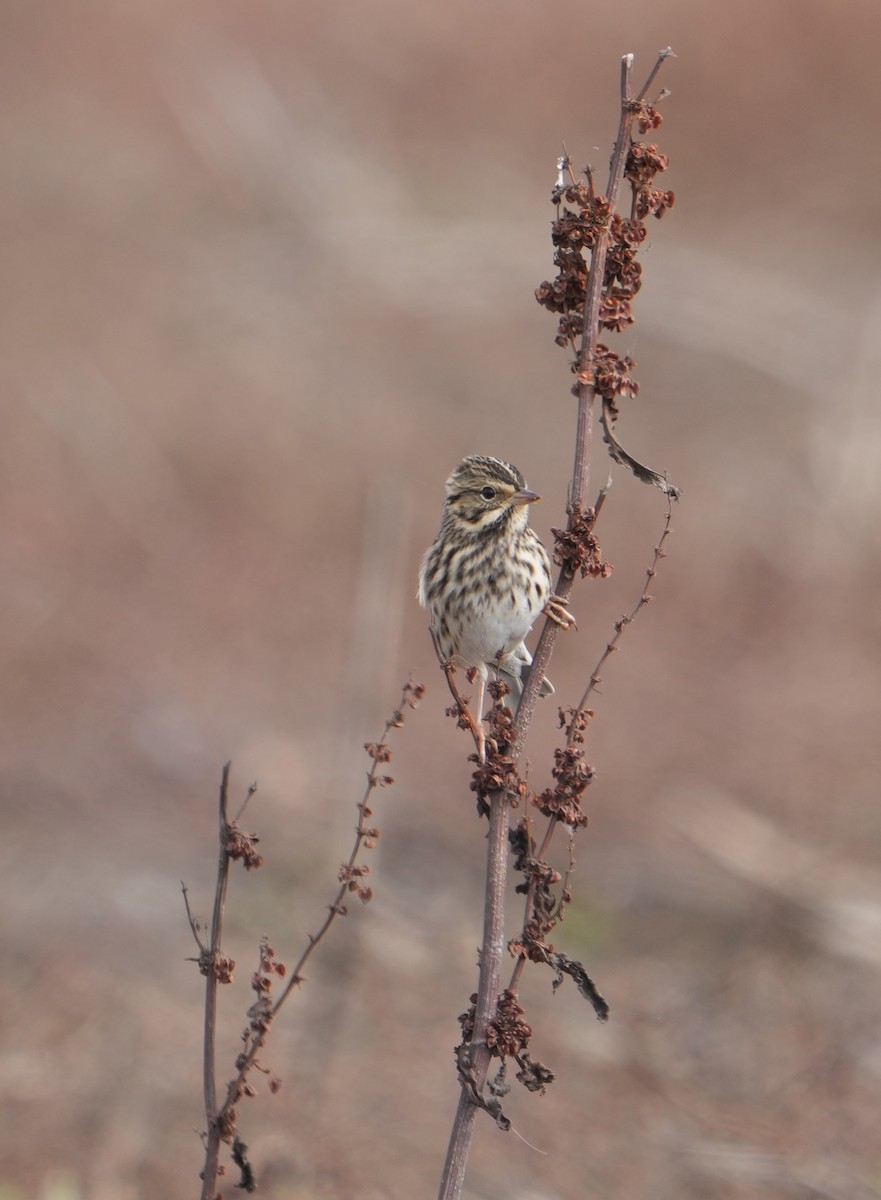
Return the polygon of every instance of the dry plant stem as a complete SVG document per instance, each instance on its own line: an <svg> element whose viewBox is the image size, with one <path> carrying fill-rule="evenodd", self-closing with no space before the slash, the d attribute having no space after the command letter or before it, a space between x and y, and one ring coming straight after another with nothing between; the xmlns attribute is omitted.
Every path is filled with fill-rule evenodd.
<svg viewBox="0 0 881 1200"><path fill-rule="evenodd" d="M476 1087L483 1089L490 1057L486 1044L487 1028L496 1011L504 943L504 900L507 867L508 797L499 791L490 796L487 879L483 944L480 959L480 976L471 1043L471 1060ZM604 230L592 250L579 358L581 379L578 388L578 408L573 476L570 491L570 515L582 507L589 480L595 386L588 369L594 362L599 335L599 314L611 231ZM460 1094L439 1193L439 1200L457 1200L461 1196L477 1107L463 1087ZM558 625L549 618L545 622L514 720L511 757L516 768L522 752L523 737L530 724L556 640ZM632 88L633 54L627 54L621 61L621 111L618 132L613 152L606 196L614 209L624 173L635 115ZM574 572L562 567L553 593L566 605L574 583ZM640 94L644 95L670 50L661 53Z"/></svg>
<svg viewBox="0 0 881 1200"><path fill-rule="evenodd" d="M216 1185L221 1137L216 1108L216 1023L218 979L215 970L209 969L206 974L203 1056L203 1086L207 1136L201 1200L211 1200L216 1193ZM219 853L216 886L209 946L210 964L214 963L219 955L222 936L222 924L229 873L230 858L227 850L229 762L223 765L219 797Z"/></svg>
<svg viewBox="0 0 881 1200"><path fill-rule="evenodd" d="M606 260L610 241L610 231L607 227L598 237L591 256L581 342L578 355L582 376L595 358L599 334L599 319ZM579 382L576 439L572 482L570 489L570 510L582 508L588 485L592 444L595 386L588 373L588 380ZM518 762L523 734L530 724L538 698L541 681L546 674L558 631L557 624L548 618L544 625L534 657L533 666L523 692L514 723L513 759ZM632 90L633 55L627 54L621 60L621 109L618 133L613 152L606 195L613 208L617 200L631 142L631 134L634 117ZM554 592L564 604L568 601L574 580L573 571L562 567ZM645 92L668 52L663 51L642 91Z"/></svg>
<svg viewBox="0 0 881 1200"><path fill-rule="evenodd" d="M216 1108L216 1021L217 975L210 969L206 978L204 1085L207 1126L206 1149L201 1200L213 1200L216 1194L220 1146L223 1130L234 1124L233 1109L241 1093L242 1087L268 1037L272 1023L294 988L303 982L303 969L338 917L345 914L344 897L350 889L349 881L364 842L373 835L369 822L369 802L372 792L379 784L378 772L383 760L372 755L364 793L358 805L358 821L352 850L341 870L342 881L316 934L308 934L308 942L296 963L286 985L271 1008L261 1031L253 1034L237 1061L237 1072L227 1085L226 1097L220 1110ZM215 962L220 952L223 912L228 881L230 857L226 849L229 826L227 821L229 762L223 768L220 795L220 852L210 946L211 962ZM378 746L384 746L390 732L402 723L401 714L408 702L412 684L409 680L403 688L397 711L386 721ZM198 944L202 949L184 887L184 896L190 923ZM252 787L236 817L241 815L254 790Z"/></svg>
<svg viewBox="0 0 881 1200"><path fill-rule="evenodd" d="M474 1028L470 1045L471 1062L477 1086L482 1089L486 1078L490 1056L486 1041L487 1028L496 1010L500 989L501 969L505 944L504 931L504 899L506 882L508 843L508 800L504 793L496 792L490 796L489 830L487 836L487 871L483 935ZM439 1193L440 1200L461 1196L477 1108L469 1094L461 1088Z"/></svg>
<svg viewBox="0 0 881 1200"><path fill-rule="evenodd" d="M479 1041L476 1031L471 1044L471 1056L475 1076L481 1084L485 1081L489 1060L486 1033L489 1018L494 1014L500 988L501 968L504 949L504 897L506 880L508 819L507 801L503 794L495 793L489 797L489 828L487 836L487 863L483 934L478 988L477 1011L489 1012ZM476 1108L462 1088L455 1118L439 1196L458 1196L463 1186ZM444 660L435 638L436 651L458 711L460 722L472 735L478 754L481 750L481 742L476 727L476 720L456 684L454 668Z"/></svg>

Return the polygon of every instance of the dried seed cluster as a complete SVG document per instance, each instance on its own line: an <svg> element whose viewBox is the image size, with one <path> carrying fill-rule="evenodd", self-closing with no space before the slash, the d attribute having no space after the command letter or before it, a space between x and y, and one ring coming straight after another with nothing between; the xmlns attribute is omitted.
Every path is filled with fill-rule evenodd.
<svg viewBox="0 0 881 1200"><path fill-rule="evenodd" d="M256 993L257 999L248 1011L249 1024L242 1033L242 1040L248 1050L251 1046L254 1038L262 1037L268 1029L273 1017L273 1007L271 994L273 977L284 978L287 972L286 965L275 957L275 951L264 936L260 941L258 966L251 978L251 988ZM246 1053L240 1056L236 1063L237 1070L246 1064ZM249 1085L244 1085L245 1094L256 1094L253 1089L248 1090Z"/></svg>
<svg viewBox="0 0 881 1200"><path fill-rule="evenodd" d="M632 303L642 284L642 267L636 256L647 235L645 220L649 215L659 219L675 202L674 192L653 187L657 175L667 169L669 159L654 144L632 141L623 172L631 187L631 208L628 216L615 211L606 196L595 193L591 171L585 168L583 181L574 177L568 157L561 160L560 177L551 197L557 211L551 231L557 277L541 283L535 293L537 302L559 316L555 342L576 352L572 367L579 384L592 383L599 395L612 404L619 395L635 396L639 388L631 373L635 363L629 356L620 356L600 342L587 359L584 352L585 315L591 258L602 237L607 239L599 311L599 328L619 333L633 323ZM655 105L635 101L632 109L641 134L659 127L662 119Z"/></svg>
<svg viewBox="0 0 881 1200"><path fill-rule="evenodd" d="M510 1129L510 1122L503 1112L497 1097L505 1095L509 1089L506 1080L506 1061L512 1057L520 1069L515 1077L530 1091L544 1093L546 1085L554 1080L554 1073L542 1063L532 1059L528 1047L533 1030L524 1019L524 1010L512 990L506 989L500 995L495 1015L487 1027L487 1045L492 1056L501 1060L501 1068L488 1086L493 1099L474 1098L493 1116L501 1129ZM455 1049L460 1075L466 1084L473 1083L467 1050L473 1034L477 994L471 996L471 1007L458 1018L462 1027L462 1043Z"/></svg>
<svg viewBox="0 0 881 1200"><path fill-rule="evenodd" d="M596 513L593 507L585 508L573 502L568 509L569 522L566 529L552 528L551 532L555 539L554 562L565 569L573 577L580 573L581 577L607 578L612 572L612 565L604 560L599 542L594 532Z"/></svg>
<svg viewBox="0 0 881 1200"><path fill-rule="evenodd" d="M264 858L257 852L256 847L260 839L256 834L249 834L238 828L235 822L229 822L226 827L225 836L225 846L230 859L241 862L246 870L259 869L264 865Z"/></svg>

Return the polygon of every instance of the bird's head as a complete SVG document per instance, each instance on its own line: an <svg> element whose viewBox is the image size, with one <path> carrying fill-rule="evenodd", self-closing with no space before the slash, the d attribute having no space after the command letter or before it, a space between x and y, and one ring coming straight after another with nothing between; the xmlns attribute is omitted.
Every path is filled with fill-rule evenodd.
<svg viewBox="0 0 881 1200"><path fill-rule="evenodd" d="M541 498L526 487L522 473L512 465L491 456L468 456L455 468L446 483L445 513L461 527L475 532L509 520L519 527L525 527L528 522L527 506Z"/></svg>

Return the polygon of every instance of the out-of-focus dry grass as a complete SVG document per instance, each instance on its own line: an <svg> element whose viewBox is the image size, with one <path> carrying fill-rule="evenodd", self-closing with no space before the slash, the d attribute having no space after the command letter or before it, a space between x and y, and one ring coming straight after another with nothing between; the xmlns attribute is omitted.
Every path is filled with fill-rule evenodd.
<svg viewBox="0 0 881 1200"><path fill-rule="evenodd" d="M195 1196L200 1150L200 988L177 880L209 911L218 768L230 756L239 786L262 782L250 819L263 833L268 869L231 887L230 949L241 965L226 1029L230 1059L261 932L289 959L320 916L351 835L364 740L374 736L411 667L431 690L397 745L397 789L381 795L374 903L335 933L275 1034L270 1059L286 1088L247 1105L243 1130L268 1197L372 1200L433 1195L456 1095L451 1049L473 980L483 843L467 788L464 741L442 717L446 694L412 595L419 554L434 530L445 474L463 452L488 451L516 461L545 498L536 519L543 535L561 519L573 427L566 361L531 290L551 272L547 198L561 141L603 170L614 131L619 54L636 50L639 74L671 42L665 148L678 207L652 235L632 352L644 392L621 420L626 445L686 488L656 596L610 667L593 736L592 825L580 845L576 904L558 942L585 961L614 1007L601 1028L580 999L533 972L523 988L537 1055L560 1075L544 1100L513 1094L508 1106L524 1141L481 1127L469 1181L472 1198L877 1196L878 1192L880 881L878 624L879 498L877 155L871 129L880 17L868 5L681 3L417 5L385 0L327 6L187 3L11 5L2 42L3 436L0 440L3 800L0 1081L4 1198ZM615 617L633 602L664 516L660 497L617 472L601 534L616 574L575 594L580 630L562 641L552 670L562 702L576 697ZM548 769L555 711L542 708L530 754L536 781Z"/></svg>

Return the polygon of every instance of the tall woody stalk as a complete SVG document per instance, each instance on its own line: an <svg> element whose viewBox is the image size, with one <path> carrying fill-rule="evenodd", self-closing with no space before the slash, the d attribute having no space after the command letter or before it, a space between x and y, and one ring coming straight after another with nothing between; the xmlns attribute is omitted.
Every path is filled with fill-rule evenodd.
<svg viewBox="0 0 881 1200"><path fill-rule="evenodd" d="M505 941L504 906L507 874L509 797L503 789L489 793L489 819L484 924L478 987L470 1046L469 1087L462 1087L452 1128L438 1200L458 1200L462 1193L476 1119L491 1057L486 1034L497 1009ZM590 473L596 390L594 374L600 330L600 309L611 233L608 224L600 232L592 249L580 344L578 352L577 419L573 473L569 492L568 525L570 532L583 511ZM640 92L634 96L632 88L633 54L622 57L620 89L621 103L619 127L611 162L606 195L610 211L614 211L632 141L632 129L638 108L671 50L662 51ZM509 755L516 769L556 640L558 625L551 618L545 622L534 657L534 662L515 715ZM565 605L570 596L576 572L572 565L563 563L554 592Z"/></svg>

